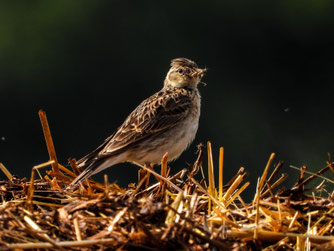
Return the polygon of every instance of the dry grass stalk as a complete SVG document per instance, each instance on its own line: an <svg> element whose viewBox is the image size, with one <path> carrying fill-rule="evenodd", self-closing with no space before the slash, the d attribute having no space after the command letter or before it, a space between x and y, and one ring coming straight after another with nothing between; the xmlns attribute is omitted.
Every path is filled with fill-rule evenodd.
<svg viewBox="0 0 334 251"><path fill-rule="evenodd" d="M48 122L46 117L46 113L42 110L39 110L39 115L42 126L45 139L49 155L50 159L54 161L52 165L52 168L55 173L59 172L58 165L58 163L54 146L50 130Z"/></svg>
<svg viewBox="0 0 334 251"><path fill-rule="evenodd" d="M214 173L213 160L211 142L209 141L207 142L208 160L208 176L209 182L208 191L211 196L215 198L216 196L215 184L214 179ZM211 199L209 199L208 204L208 214L210 214L212 205L212 203Z"/></svg>
<svg viewBox="0 0 334 251"><path fill-rule="evenodd" d="M223 168L224 152L224 148L222 147L220 147L219 158L219 201L222 201L223 191Z"/></svg>
<svg viewBox="0 0 334 251"><path fill-rule="evenodd" d="M12 174L11 174L5 166L1 163L0 164L0 170L5 174L8 179L8 180L12 180L13 178Z"/></svg>
<svg viewBox="0 0 334 251"><path fill-rule="evenodd" d="M245 174L240 174L234 181L223 196L222 201L224 203L228 200L237 187L240 185L244 178Z"/></svg>

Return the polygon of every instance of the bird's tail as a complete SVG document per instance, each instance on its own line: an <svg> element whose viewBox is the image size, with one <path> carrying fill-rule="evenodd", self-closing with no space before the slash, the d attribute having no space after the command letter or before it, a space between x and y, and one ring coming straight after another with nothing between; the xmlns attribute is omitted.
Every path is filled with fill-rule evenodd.
<svg viewBox="0 0 334 251"><path fill-rule="evenodd" d="M115 156L110 155L106 156L103 156L97 157L81 163L78 165L81 167L87 166L85 170L74 179L68 187L67 190L72 190L81 182L93 175L115 164L121 163L122 161L123 163L126 158L122 155L124 154L118 154Z"/></svg>
<svg viewBox="0 0 334 251"><path fill-rule="evenodd" d="M87 167L87 168L74 179L69 186L69 188L73 188L77 186L80 182L84 181L85 179L90 177L93 173L93 171L90 167L89 169L90 166Z"/></svg>
<svg viewBox="0 0 334 251"><path fill-rule="evenodd" d="M98 168L102 161L101 160L93 159L95 160L91 160L91 161L83 172L78 175L69 185L67 188L67 190L71 190L78 186L80 182L82 182L86 179L87 179L95 173L97 168ZM81 167L84 166L86 165L81 165Z"/></svg>

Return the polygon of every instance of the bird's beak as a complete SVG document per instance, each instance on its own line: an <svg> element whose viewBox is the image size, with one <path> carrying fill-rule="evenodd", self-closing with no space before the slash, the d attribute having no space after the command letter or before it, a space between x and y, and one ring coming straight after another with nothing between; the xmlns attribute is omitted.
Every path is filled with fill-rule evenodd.
<svg viewBox="0 0 334 251"><path fill-rule="evenodd" d="M203 69L197 68L192 75L194 77L196 77L200 79L203 77L207 70L206 68Z"/></svg>

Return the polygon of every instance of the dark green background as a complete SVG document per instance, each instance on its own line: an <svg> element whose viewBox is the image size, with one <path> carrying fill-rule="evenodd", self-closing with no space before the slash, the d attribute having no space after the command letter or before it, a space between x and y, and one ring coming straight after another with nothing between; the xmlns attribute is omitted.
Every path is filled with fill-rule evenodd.
<svg viewBox="0 0 334 251"><path fill-rule="evenodd" d="M12 173L28 177L32 166L48 160L47 153L37 112L43 108L47 113L59 161L65 165L69 156L78 158L92 150L114 131L138 103L161 88L171 59L177 57L187 57L196 61L199 66L210 68L204 80L209 85L200 87L203 101L199 132L194 142L183 156L172 164L174 172L195 160L196 143L212 140L214 148L214 160L217 164L219 146L225 146L225 165L226 179L231 178L239 167L243 166L252 173L250 177L254 188L257 177L261 174L271 152L278 153L275 161L284 160L290 176L296 176L297 172L288 168L290 164L298 166L306 164L314 171L325 165L328 158L327 153L333 151L333 129L334 31L334 2L330 0L301 1L123 1L4 1L0 3L0 91L1 95L0 150L0 159ZM123 185L136 180L137 167L127 164L109 169L110 180L117 180Z"/></svg>

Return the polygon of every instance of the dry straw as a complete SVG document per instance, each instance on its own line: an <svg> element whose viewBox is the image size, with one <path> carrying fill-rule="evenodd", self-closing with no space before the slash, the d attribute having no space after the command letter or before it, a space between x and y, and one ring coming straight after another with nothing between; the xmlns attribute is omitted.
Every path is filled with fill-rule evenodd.
<svg viewBox="0 0 334 251"><path fill-rule="evenodd" d="M9 180L0 181L0 249L36 249L79 250L83 249L92 250L105 248L130 250L135 249L160 250L181 249L193 250L234 249L248 250L253 249L275 250L279 249L320 250L334 248L334 212L333 193L326 193L325 185L334 181L322 175L334 172L333 163L328 162L326 166L316 173L309 173L304 166L300 170L300 175L295 185L290 188L283 188L282 183L287 177L287 173L276 178L282 168L283 161L273 166L274 154L272 154L258 182L253 201L247 203L242 199L243 193L250 183L245 180L248 174L241 168L231 180L223 183L224 174L223 169L224 149L220 147L218 165L218 187L215 186L215 173L213 153L211 143L207 144L208 161L207 172L202 172L202 178L198 173L203 167L203 145L199 146L198 156L193 165L171 176L167 163L168 153L162 159L160 174L145 166L140 167L145 175L138 182L137 186L130 184L127 189L120 188L115 184L109 184L107 177L103 185L90 179L86 181L73 192L65 191L66 186L82 171L77 167L74 159L69 160L72 170L59 164L57 158L45 112L39 112L50 160L33 167L29 181L25 178L19 179L14 176L0 163L0 168ZM147 186L150 173L158 182ZM321 183L316 187L306 187L317 179ZM204 173L208 173L208 181L204 177ZM47 172L43 178L41 172ZM35 178L37 172L39 178Z"/></svg>

